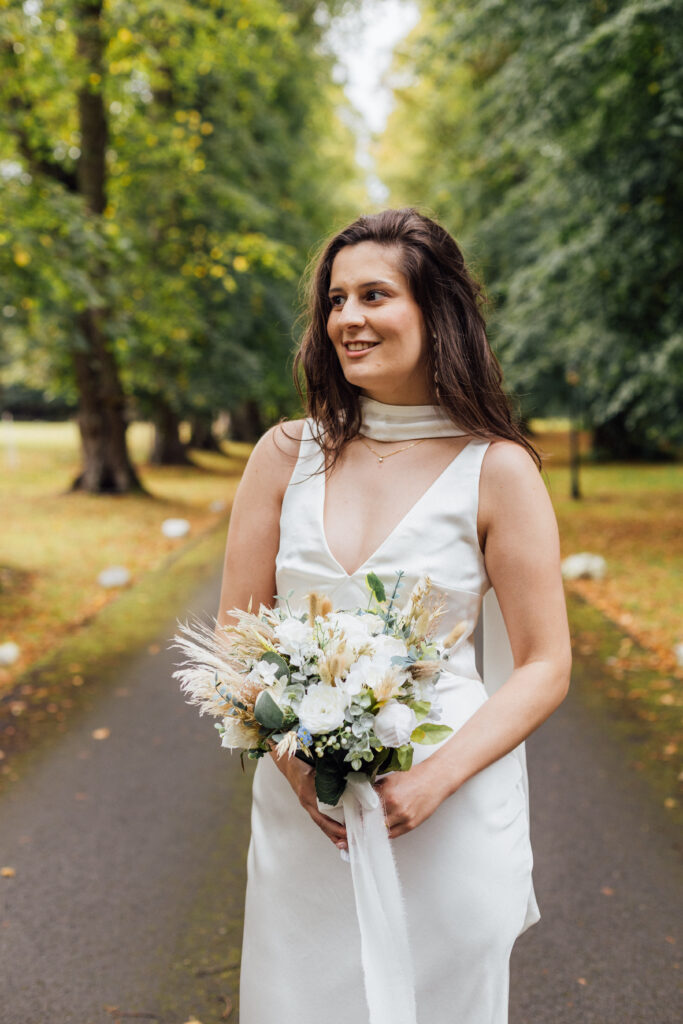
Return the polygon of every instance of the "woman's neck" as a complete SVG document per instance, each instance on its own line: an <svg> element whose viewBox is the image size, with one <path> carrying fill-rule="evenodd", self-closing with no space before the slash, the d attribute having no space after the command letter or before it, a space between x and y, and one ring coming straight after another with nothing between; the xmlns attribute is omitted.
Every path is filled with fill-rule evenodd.
<svg viewBox="0 0 683 1024"><path fill-rule="evenodd" d="M440 406L435 404L399 404L381 402L366 395L360 395L361 426L360 433L369 438L380 441L393 441L442 436L460 436L466 433L457 426Z"/></svg>

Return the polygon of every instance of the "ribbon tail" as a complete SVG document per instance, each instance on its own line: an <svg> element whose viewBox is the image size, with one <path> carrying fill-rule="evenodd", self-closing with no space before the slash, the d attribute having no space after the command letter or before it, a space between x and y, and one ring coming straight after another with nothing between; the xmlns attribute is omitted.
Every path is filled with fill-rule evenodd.
<svg viewBox="0 0 683 1024"><path fill-rule="evenodd" d="M350 775L342 800L344 809L357 914L360 928L362 957L366 996L370 1013L370 1024L417 1024L412 961L408 939L407 923L399 880L387 832L382 804L365 775L355 780Z"/></svg>

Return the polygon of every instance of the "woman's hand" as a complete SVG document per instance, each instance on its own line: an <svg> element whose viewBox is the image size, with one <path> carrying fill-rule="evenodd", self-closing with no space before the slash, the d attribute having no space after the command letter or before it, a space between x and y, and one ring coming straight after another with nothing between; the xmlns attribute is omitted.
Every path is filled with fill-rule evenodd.
<svg viewBox="0 0 683 1024"><path fill-rule="evenodd" d="M450 793L429 770L427 760L404 772L397 771L378 779L374 785L383 803L389 838L394 839L414 829L429 817Z"/></svg>
<svg viewBox="0 0 683 1024"><path fill-rule="evenodd" d="M315 786L315 775L313 767L305 763L299 758L285 755L280 758L273 752L272 756L275 763L289 781L301 804L315 823L332 842L340 849L348 849L347 837L345 825L322 813L318 807Z"/></svg>

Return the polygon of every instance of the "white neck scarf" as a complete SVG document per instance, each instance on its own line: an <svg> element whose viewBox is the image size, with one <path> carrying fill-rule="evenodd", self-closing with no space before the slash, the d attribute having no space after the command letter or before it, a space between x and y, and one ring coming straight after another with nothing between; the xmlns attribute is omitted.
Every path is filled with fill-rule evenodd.
<svg viewBox="0 0 683 1024"><path fill-rule="evenodd" d="M360 394L361 423L360 432L371 439L381 441L395 441L434 437L461 436L467 432L458 428L444 410L438 405L395 405L380 402Z"/></svg>

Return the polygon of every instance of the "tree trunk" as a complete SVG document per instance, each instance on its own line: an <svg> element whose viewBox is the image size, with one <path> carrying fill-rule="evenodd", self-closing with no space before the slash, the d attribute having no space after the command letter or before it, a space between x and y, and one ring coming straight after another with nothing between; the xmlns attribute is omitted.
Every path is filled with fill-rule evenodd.
<svg viewBox="0 0 683 1024"><path fill-rule="evenodd" d="M118 493L143 489L130 460L126 440L125 399L115 359L108 345L103 326L108 314L106 309L90 307L77 317L84 347L73 351L72 357L79 397L78 419L82 440L83 469L72 487L96 493L113 491ZM77 95L81 153L78 160L76 180L78 193L83 196L87 210L96 217L100 217L106 206L106 155L108 128L102 94L104 38L101 21L103 0L79 0L74 8L78 54L83 63L83 83ZM103 263L94 263L91 273L95 290L104 293L107 271Z"/></svg>
<svg viewBox="0 0 683 1024"><path fill-rule="evenodd" d="M143 489L128 455L126 440L125 400L114 360L106 345L98 315L94 310L86 310L78 319L87 346L84 351L75 351L72 357L79 397L78 421L82 445L83 469L71 487L94 493L121 493Z"/></svg>
<svg viewBox="0 0 683 1024"><path fill-rule="evenodd" d="M264 425L258 405L254 400L246 400L236 408L230 410L230 432L232 440L252 443L258 441L264 431Z"/></svg>
<svg viewBox="0 0 683 1024"><path fill-rule="evenodd" d="M597 457L608 460L624 461L631 460L661 460L666 457L655 445L645 439L640 435L629 432L625 425L625 417L620 414L611 419L595 425L594 430L593 449Z"/></svg>
<svg viewBox="0 0 683 1024"><path fill-rule="evenodd" d="M210 417L195 416L191 418L191 435L189 447L206 451L221 452L220 446L213 432L212 419Z"/></svg>
<svg viewBox="0 0 683 1024"><path fill-rule="evenodd" d="M179 432L180 420L177 414L167 404L160 402L157 407L155 418L155 429L154 442L150 458L150 462L156 465L190 465L185 444L181 441Z"/></svg>

